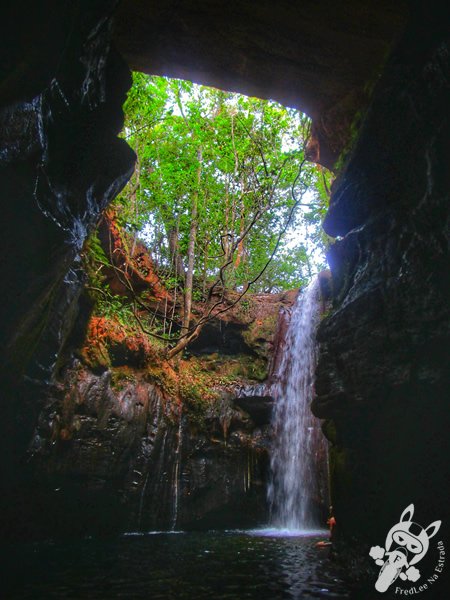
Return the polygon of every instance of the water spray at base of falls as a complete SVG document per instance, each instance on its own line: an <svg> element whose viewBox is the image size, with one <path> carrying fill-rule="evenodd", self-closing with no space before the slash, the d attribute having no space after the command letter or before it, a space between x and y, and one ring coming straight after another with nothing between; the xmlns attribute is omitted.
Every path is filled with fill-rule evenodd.
<svg viewBox="0 0 450 600"><path fill-rule="evenodd" d="M278 528L288 530L299 530L316 529L322 525L318 508L325 497L320 482L320 467L327 459L327 445L320 428L320 421L312 415L310 408L313 394L316 359L316 345L315 336L320 314L320 286L316 277L299 296L293 308L282 351L282 355L269 386L271 394L275 400L272 418L273 432L273 442L270 462L271 476L268 488L268 498L271 508L271 517L272 525Z"/></svg>

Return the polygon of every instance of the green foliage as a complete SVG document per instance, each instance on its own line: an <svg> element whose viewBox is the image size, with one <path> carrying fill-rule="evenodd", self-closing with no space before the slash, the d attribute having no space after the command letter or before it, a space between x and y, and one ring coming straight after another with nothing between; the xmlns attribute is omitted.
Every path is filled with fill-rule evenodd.
<svg viewBox="0 0 450 600"><path fill-rule="evenodd" d="M305 160L305 150L310 131L310 120L304 115L273 102L237 95L183 81L134 73L134 82L125 104L125 126L122 134L138 155L136 170L129 184L115 201L115 219L117 226L129 232L121 238L125 252L133 253L136 237L141 237L149 248L161 283L170 292L171 300L153 300L151 291L135 293L130 280L125 284L127 297L114 295L107 284L107 277L120 281L124 274L107 257L97 236L93 234L85 247L84 260L89 277L89 287L98 315L116 319L123 327L146 332L164 346L172 344L168 356L183 349L182 334L196 336L195 326L201 327L211 314L219 293L234 290L228 297L238 298L250 286L251 292L275 292L302 286L325 264L324 253L328 241L320 226L327 209L331 174ZM207 391L190 387L184 395L199 399ZM248 320L252 307L243 301L241 315ZM265 370L254 364L255 379ZM196 302L193 318L190 300Z"/></svg>
<svg viewBox="0 0 450 600"><path fill-rule="evenodd" d="M327 208L329 176L324 170L305 162L304 147L309 134L310 122L306 116L273 102L246 97L196 85L189 82L156 77L135 73L133 86L124 107L126 116L124 136L136 151L139 161L137 170L129 186L117 201L122 224L145 238L159 267L173 276L174 249L168 238L176 239L176 251L186 268L193 193L197 196L198 226L194 271L197 282L205 287L217 278L221 266L224 283L229 287L239 289L258 275L266 265L288 220L296 198L303 205L295 210L288 229L299 233L289 236L279 245L275 262L253 286L254 291L278 290L299 286L322 266L326 240L320 230L320 223ZM307 262L310 250L314 256Z"/></svg>
<svg viewBox="0 0 450 600"><path fill-rule="evenodd" d="M100 242L97 232L94 232L88 239L83 250L82 257L84 268L88 275L89 281L87 288L90 293L92 299L95 303L95 313L99 316L115 320L120 324L125 327L136 329L136 321L128 298L113 294L105 282L104 268L111 269L113 268L110 261L106 255Z"/></svg>
<svg viewBox="0 0 450 600"><path fill-rule="evenodd" d="M136 321L128 299L120 296L111 294L105 289L104 293L99 296L96 307L96 311L99 316L103 316L118 321L122 326L127 327L136 328Z"/></svg>
<svg viewBox="0 0 450 600"><path fill-rule="evenodd" d="M90 284L93 286L102 286L104 278L102 272L102 266L110 266L110 262L105 253L102 247L96 231L94 231L90 236L85 244L82 255L83 263L85 270L89 276Z"/></svg>

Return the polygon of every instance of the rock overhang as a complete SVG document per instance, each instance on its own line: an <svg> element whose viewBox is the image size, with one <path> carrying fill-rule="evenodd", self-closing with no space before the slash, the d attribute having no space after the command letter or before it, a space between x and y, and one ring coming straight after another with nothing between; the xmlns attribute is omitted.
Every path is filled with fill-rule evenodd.
<svg viewBox="0 0 450 600"><path fill-rule="evenodd" d="M396 40L402 32L407 18L407 2L392 0L338 3L332 2L255 2L234 0L226 3L201 0L183 2L147 0L124 0L117 9L115 41L131 69L153 74L192 80L199 83L263 98L270 98L283 104L306 112L313 120L313 141L309 149L311 159L331 168L349 141L351 126L356 114L366 106L371 87L381 73L383 64Z"/></svg>

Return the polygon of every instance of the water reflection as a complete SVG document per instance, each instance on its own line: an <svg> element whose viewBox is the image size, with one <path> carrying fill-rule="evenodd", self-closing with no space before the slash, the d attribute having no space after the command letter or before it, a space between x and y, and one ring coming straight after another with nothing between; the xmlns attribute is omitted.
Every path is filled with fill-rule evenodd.
<svg viewBox="0 0 450 600"><path fill-rule="evenodd" d="M247 534L261 537L272 537L276 538L279 537L283 538L288 537L316 537L327 538L329 534L328 530L316 529L313 530L309 529L302 529L280 528L271 527L269 528L264 528L249 530L246 531Z"/></svg>
<svg viewBox="0 0 450 600"><path fill-rule="evenodd" d="M139 598L186 600L211 598L222 600L259 599L263 600L317 598L349 598L348 589L336 567L328 560L328 549L314 547L318 537L305 535L284 537L278 532L248 531L193 533L173 532L169 533L151 532L142 535L128 535L113 541L86 540L72 544L54 543L9 547L2 560L8 577L5 597L13 599L64 598L90 599Z"/></svg>

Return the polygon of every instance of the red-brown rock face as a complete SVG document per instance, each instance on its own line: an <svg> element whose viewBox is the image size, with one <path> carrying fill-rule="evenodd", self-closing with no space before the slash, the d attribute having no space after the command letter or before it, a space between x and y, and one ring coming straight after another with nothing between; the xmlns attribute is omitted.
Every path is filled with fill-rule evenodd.
<svg viewBox="0 0 450 600"><path fill-rule="evenodd" d="M170 299L168 292L161 284L149 252L143 243L127 234L124 229L118 226L114 210L110 209L105 212L99 225L98 234L105 254L116 269L108 269L104 266L103 271L107 271L107 277L106 282L113 293L120 295L138 294L144 291L148 292L152 302L158 302Z"/></svg>

